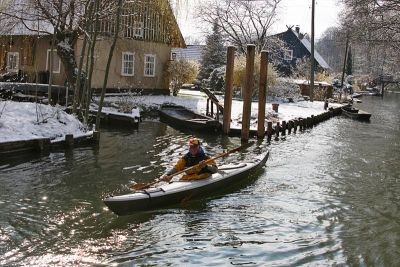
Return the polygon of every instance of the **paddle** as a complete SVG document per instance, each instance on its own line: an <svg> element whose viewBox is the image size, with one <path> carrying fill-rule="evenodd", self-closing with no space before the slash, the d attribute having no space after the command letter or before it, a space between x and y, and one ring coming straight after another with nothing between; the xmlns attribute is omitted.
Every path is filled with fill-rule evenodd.
<svg viewBox="0 0 400 267"><path fill-rule="evenodd" d="M130 189L137 190L141 190L149 188L149 187L162 181L168 182L175 176L193 169L199 166L200 164L199 162L199 164L192 166L165 177L163 178L156 179L155 181L148 183L137 183L133 185L130 186ZM249 143L242 145L241 146L236 148L220 154L214 157L204 161L205 164L209 163L216 159L224 157L232 153L239 151L252 145L255 142L249 142Z"/></svg>

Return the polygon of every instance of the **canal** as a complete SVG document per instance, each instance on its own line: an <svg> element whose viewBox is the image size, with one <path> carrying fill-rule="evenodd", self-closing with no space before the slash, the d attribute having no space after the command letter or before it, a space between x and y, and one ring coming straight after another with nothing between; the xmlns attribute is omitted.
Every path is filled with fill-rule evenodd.
<svg viewBox="0 0 400 267"><path fill-rule="evenodd" d="M259 142L257 151L269 149L271 154L266 166L258 175L231 189L181 206L173 206L158 210L119 217L106 209L101 199L110 194L120 194L128 192L126 185L134 181L151 181L173 163L179 155L185 152L189 133L183 133L156 121L144 121L137 131L114 129L103 129L99 148L77 148L69 152L62 151L49 154L34 154L0 157L0 266L28 266L103 266L115 265L228 266L233 265L254 266L323 265L400 266L400 94L387 94L383 99L376 97L364 97L359 107L373 114L369 124L338 116L302 133L292 134L268 146ZM198 134L209 154L215 154L240 144L240 139ZM238 160L234 155L221 161L228 162ZM252 152L247 152L241 158L252 158Z"/></svg>

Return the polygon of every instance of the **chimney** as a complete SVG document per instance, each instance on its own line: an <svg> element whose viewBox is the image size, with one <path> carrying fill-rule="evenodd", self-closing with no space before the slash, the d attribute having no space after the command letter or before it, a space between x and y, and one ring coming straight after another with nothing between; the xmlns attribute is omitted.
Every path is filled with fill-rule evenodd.
<svg viewBox="0 0 400 267"><path fill-rule="evenodd" d="M296 25L295 30L297 33L298 35L300 33L300 29L299 25Z"/></svg>

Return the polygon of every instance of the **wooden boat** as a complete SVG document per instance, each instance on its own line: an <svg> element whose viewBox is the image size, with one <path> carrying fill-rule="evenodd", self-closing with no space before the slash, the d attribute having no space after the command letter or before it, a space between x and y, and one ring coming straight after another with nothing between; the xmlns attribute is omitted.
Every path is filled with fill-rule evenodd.
<svg viewBox="0 0 400 267"><path fill-rule="evenodd" d="M361 110L354 108L350 106L345 106L347 107L342 107L342 114L350 118L359 120L368 121L370 120L371 114Z"/></svg>
<svg viewBox="0 0 400 267"><path fill-rule="evenodd" d="M219 131L223 128L220 122L210 117L204 116L191 111L181 106L164 106L159 110L160 120L174 127L186 130L203 131Z"/></svg>
<svg viewBox="0 0 400 267"><path fill-rule="evenodd" d="M269 156L269 151L254 157L251 161L237 164L238 165L225 165L220 167L218 172L206 179L191 181L177 181L162 185L152 188L136 191L132 193L118 196L112 196L108 197L103 200L106 206L117 215L125 215L134 213L136 211L140 211L156 209L168 205L184 203L190 199L202 197L218 190L226 188L234 183L245 179L255 171L264 166Z"/></svg>

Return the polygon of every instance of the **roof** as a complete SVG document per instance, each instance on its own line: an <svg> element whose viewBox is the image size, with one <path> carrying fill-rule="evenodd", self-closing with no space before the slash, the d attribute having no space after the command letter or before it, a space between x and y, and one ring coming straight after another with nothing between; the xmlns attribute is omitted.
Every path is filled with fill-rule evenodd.
<svg viewBox="0 0 400 267"><path fill-rule="evenodd" d="M310 41L306 38L304 38L304 35L300 33L299 33L291 28L288 28L288 31L291 31L300 41L304 46L310 53L311 55L311 45ZM330 69L330 67L328 64L318 52L314 48L314 57L315 59L322 68L326 69Z"/></svg>
<svg viewBox="0 0 400 267"><path fill-rule="evenodd" d="M173 48L171 51L171 53L175 53L176 58L179 59L184 59L188 60L201 61L204 45L187 45L186 48Z"/></svg>

